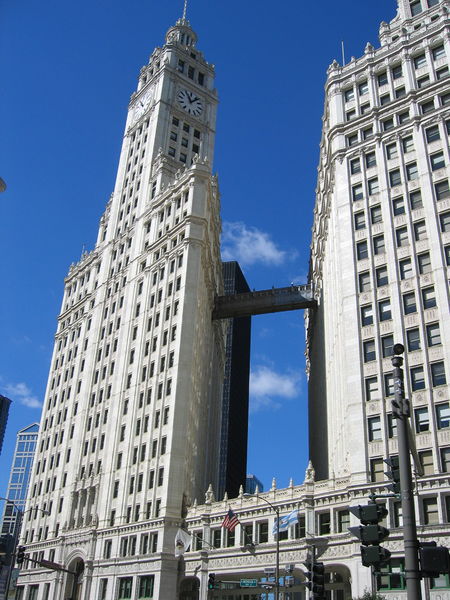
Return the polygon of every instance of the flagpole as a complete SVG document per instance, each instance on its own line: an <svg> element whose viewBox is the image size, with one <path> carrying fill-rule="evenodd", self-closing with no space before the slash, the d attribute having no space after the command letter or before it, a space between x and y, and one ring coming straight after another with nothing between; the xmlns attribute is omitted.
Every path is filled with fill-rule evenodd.
<svg viewBox="0 0 450 600"><path fill-rule="evenodd" d="M262 500L268 504L274 511L276 515L276 537L277 535L276 544L276 569L275 596L275 600L279 600L279 593L280 587L279 582L280 560L280 548L279 544L280 524L280 511L279 507L274 506L272 503L262 496L257 495L258 500ZM244 493L243 496L247 498L253 497L252 494Z"/></svg>

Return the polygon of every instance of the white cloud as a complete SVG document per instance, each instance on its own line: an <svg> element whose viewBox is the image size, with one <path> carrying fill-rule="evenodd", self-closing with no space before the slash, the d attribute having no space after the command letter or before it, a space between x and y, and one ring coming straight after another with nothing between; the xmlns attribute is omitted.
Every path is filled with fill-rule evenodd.
<svg viewBox="0 0 450 600"><path fill-rule="evenodd" d="M4 384L5 395L11 399L16 401L25 406L29 408L41 408L42 404L37 397L33 395L31 390L25 383L21 382L22 383L12 384L10 383Z"/></svg>
<svg viewBox="0 0 450 600"><path fill-rule="evenodd" d="M224 222L222 234L222 258L227 261L231 260L235 260L244 266L249 266L259 262L266 264L278 265L284 262L287 257L287 253L279 249L274 242L270 239L270 235L254 227L247 227L243 222Z"/></svg>
<svg viewBox="0 0 450 600"><path fill-rule="evenodd" d="M282 404L280 399L291 399L299 395L301 384L301 377L299 373L278 373L272 369L266 366L260 366L251 372L250 377L250 408L252 412L265 408L278 409Z"/></svg>

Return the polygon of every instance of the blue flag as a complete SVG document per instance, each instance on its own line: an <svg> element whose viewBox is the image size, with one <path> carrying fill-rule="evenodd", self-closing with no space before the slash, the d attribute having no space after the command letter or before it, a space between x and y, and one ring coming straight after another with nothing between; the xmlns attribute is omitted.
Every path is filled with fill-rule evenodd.
<svg viewBox="0 0 450 600"><path fill-rule="evenodd" d="M298 510L294 509L292 512L285 516L279 518L279 532L287 531L290 526L295 525L298 521ZM277 534L277 519L275 519L272 534L275 535Z"/></svg>

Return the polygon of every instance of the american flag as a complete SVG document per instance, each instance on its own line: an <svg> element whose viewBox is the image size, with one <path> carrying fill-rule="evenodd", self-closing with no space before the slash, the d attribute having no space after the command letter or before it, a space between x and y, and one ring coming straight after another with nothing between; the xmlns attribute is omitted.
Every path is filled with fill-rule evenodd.
<svg viewBox="0 0 450 600"><path fill-rule="evenodd" d="M222 523L222 526L231 532L233 531L239 522L238 518L234 512L230 508L225 517Z"/></svg>

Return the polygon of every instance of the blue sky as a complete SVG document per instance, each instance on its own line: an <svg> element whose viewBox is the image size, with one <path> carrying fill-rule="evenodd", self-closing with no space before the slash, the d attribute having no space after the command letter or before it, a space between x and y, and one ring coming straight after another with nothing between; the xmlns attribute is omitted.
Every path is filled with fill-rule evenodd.
<svg viewBox="0 0 450 600"><path fill-rule="evenodd" d="M183 0L65 1L3 0L0 30L0 53L2 134L0 140L0 173L9 187L0 197L0 249L3 289L0 298L0 392L13 399L0 465L0 496L5 493L16 431L40 418L64 280L69 265L94 246L99 220L113 187L129 98L135 88L139 70L182 12ZM198 47L216 67L216 84L220 98L214 171L219 174L222 203L224 257L239 260L251 288L260 289L306 281L323 106L323 89L328 65L336 58L341 63L341 40L345 40L345 58L362 55L367 40L377 45L378 24L395 16L396 0L363 1L347 0L310 3L288 0L276 3L265 0L189 0L188 17L199 38ZM253 317L251 396L248 470L258 476L268 488L274 475L280 488L303 481L307 460L307 385L304 373L304 329L302 312Z"/></svg>

